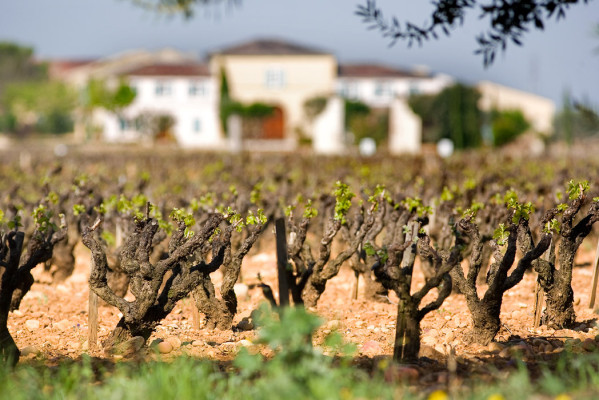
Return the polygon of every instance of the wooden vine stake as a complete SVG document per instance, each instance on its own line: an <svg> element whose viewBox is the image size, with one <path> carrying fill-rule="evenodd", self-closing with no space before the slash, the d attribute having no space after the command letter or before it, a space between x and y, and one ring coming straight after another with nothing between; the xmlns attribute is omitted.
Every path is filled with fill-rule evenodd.
<svg viewBox="0 0 599 400"><path fill-rule="evenodd" d="M287 244L285 222L284 218L278 218L275 222L276 248L278 273L279 299L279 306L284 307L289 306L290 301L289 298L289 284L287 280L288 273L287 272L288 259Z"/></svg>
<svg viewBox="0 0 599 400"><path fill-rule="evenodd" d="M535 289L534 315L534 321L533 325L536 329L541 325L541 321L542 313L544 302L544 292L541 286L538 277L537 279ZM551 262L554 249L554 244L553 241L548 250L544 253L544 259Z"/></svg>
<svg viewBox="0 0 599 400"><path fill-rule="evenodd" d="M97 332L98 334L98 297L96 293L92 291L91 286L89 287L88 306L88 345L90 350L94 350L97 349L98 343ZM102 221L102 220L98 218L91 228L92 231L98 228ZM94 261L92 256L90 259L90 273L94 267Z"/></svg>
<svg viewBox="0 0 599 400"><path fill-rule="evenodd" d="M397 320L395 342L393 360L404 360L407 352L407 347L415 345L409 342L408 337L408 330L414 329L413 324L410 324L407 317L408 307L406 307L405 300L400 298L398 302L398 316ZM401 264L402 270L406 275L407 286L411 288L414 260L417 250L417 239L419 224L413 221L408 225L409 229L406 235L406 242L412 243L404 254Z"/></svg>
<svg viewBox="0 0 599 400"><path fill-rule="evenodd" d="M98 320L98 297L90 288L89 292L88 309L88 324L89 334L88 341L90 350L95 350L97 347Z"/></svg>
<svg viewBox="0 0 599 400"><path fill-rule="evenodd" d="M594 261L593 272L592 286L591 293L589 308L594 308L595 304L597 287L598 283L599 275L599 239L598 242ZM597 312L597 308L595 311Z"/></svg>

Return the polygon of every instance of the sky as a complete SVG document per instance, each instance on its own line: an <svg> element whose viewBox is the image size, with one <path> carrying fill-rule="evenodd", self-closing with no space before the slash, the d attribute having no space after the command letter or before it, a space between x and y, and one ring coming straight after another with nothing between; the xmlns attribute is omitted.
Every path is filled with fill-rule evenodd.
<svg viewBox="0 0 599 400"><path fill-rule="evenodd" d="M241 5L198 8L194 17L186 20L180 16L169 17L134 5L132 0L0 0L0 41L10 41L32 47L39 58L77 59L102 57L133 49L153 50L170 47L204 56L221 48L259 38L279 38L324 50L335 54L339 62L375 62L403 68L426 65L434 72L445 73L467 84L488 80L551 98L560 108L566 90L578 101L587 101L599 109L599 36L594 32L599 22L599 1L589 0L589 4L580 4L570 7L565 19L548 21L545 31L532 31L524 36L524 46L512 45L497 57L493 65L484 69L481 56L473 54L477 47L475 37L484 30L488 21L479 19L479 10L470 10L463 25L452 31L451 36L410 48L401 41L392 47L377 31L369 30L355 13L358 4L364 4L367 0L240 0ZM428 0L377 0L387 17L393 16L416 23L429 22L432 6Z"/></svg>

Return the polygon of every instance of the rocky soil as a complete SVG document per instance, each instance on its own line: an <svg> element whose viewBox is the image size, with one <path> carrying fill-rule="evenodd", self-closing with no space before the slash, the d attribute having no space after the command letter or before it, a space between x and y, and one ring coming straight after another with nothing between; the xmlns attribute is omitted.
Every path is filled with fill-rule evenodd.
<svg viewBox="0 0 599 400"><path fill-rule="evenodd" d="M513 363L515 358L534 363L551 357L566 347L578 352L598 351L599 327L596 314L588 308L592 273L591 265L595 251L594 240L588 239L581 248L573 281L578 325L572 330L555 330L544 327L533 328L533 299L535 275L531 273L526 275L523 282L507 293L504 299L501 318L504 324L494 343L486 347L468 343L466 335L472 326L464 298L455 294L449 297L438 311L429 314L422 322L422 356L437 361L436 365L446 365L448 354L462 364L481 365L489 361L498 364ZM23 301L19 310L9 315L9 328L22 352L21 363L42 360L49 365L57 364L68 358L76 359L83 353L107 359L127 358L128 354L108 354L100 346L90 346L88 339L88 296L89 252L82 246L77 249L77 260L74 274L63 283L51 284L41 266L35 269L36 282ZM264 299L257 276L276 290L276 258L274 248L263 245L260 250L252 253L245 259L243 269L243 283L237 285L239 300L239 312L235 320L238 329L231 331L215 331L202 328L202 316L196 313L191 299L182 300L149 340L167 358L183 354L222 361L231 360L241 346L252 346L255 339L251 314ZM352 288L355 283L354 274L348 269L342 269L340 275L330 281L315 311L326 320L314 339L317 344L329 331L338 330L347 341L355 344L358 350L358 360L385 360L392 356L396 313L395 297L391 296L388 303L376 303L363 300L360 292L357 300L351 299ZM107 336L119 320L119 310L102 304L99 308L99 343ZM417 378L426 374L420 365L400 372ZM130 353L142 353L155 358L157 353L138 350L142 343L132 343ZM414 288L422 283L422 276L414 276ZM219 282L219 271L213 277Z"/></svg>

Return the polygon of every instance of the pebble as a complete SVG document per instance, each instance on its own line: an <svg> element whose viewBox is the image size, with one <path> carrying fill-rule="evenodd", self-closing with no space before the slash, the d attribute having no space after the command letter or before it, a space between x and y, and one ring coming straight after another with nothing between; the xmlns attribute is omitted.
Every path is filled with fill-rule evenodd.
<svg viewBox="0 0 599 400"><path fill-rule="evenodd" d="M39 329L40 325L40 324L39 320L29 319L31 320L27 320L25 323L26 328L33 331Z"/></svg>
<svg viewBox="0 0 599 400"><path fill-rule="evenodd" d="M173 347L171 343L167 341L162 341L158 343L157 346L158 351L162 354L167 354L173 351Z"/></svg>
<svg viewBox="0 0 599 400"><path fill-rule="evenodd" d="M249 288L246 284L240 283L236 283L233 289L238 300L247 300L249 296Z"/></svg>
<svg viewBox="0 0 599 400"><path fill-rule="evenodd" d="M53 327L59 330L60 331L64 331L71 327L72 326L71 322L65 319L63 320L62 320L53 324Z"/></svg>
<svg viewBox="0 0 599 400"><path fill-rule="evenodd" d="M111 349L110 348L110 353L119 355L128 356L135 354L142 348L145 343L144 338L140 336L136 336L124 342L119 344Z"/></svg>
<svg viewBox="0 0 599 400"><path fill-rule="evenodd" d="M390 382L400 381L404 382L408 382L412 383L417 381L420 377L420 372L417 368L409 366L402 366L393 364L386 369L384 373L384 377L385 381Z"/></svg>
<svg viewBox="0 0 599 400"><path fill-rule="evenodd" d="M596 342L592 339L590 338L586 338L582 343L582 347L585 351L590 352L594 351L597 347L597 346Z"/></svg>
<svg viewBox="0 0 599 400"><path fill-rule="evenodd" d="M181 347L182 343L180 339L178 337L174 336L169 338L165 340L169 343L170 343L173 348L174 349L178 349Z"/></svg>
<svg viewBox="0 0 599 400"><path fill-rule="evenodd" d="M64 285L62 284L60 284L56 286L56 291L63 294L70 294L71 290Z"/></svg>
<svg viewBox="0 0 599 400"><path fill-rule="evenodd" d="M253 345L254 344L250 341L246 339L243 339L238 342L241 346L245 347L249 347Z"/></svg>
<svg viewBox="0 0 599 400"><path fill-rule="evenodd" d="M22 317L24 314L19 310L14 310L13 312L12 310L12 315L16 317Z"/></svg>
<svg viewBox="0 0 599 400"><path fill-rule="evenodd" d="M39 349L35 346L32 345L28 346L27 346L20 350L21 354L22 357L26 357L33 354L34 355L40 354L41 353Z"/></svg>
<svg viewBox="0 0 599 400"><path fill-rule="evenodd" d="M497 342L491 342L487 347L487 351L491 352L492 353L500 353L504 348L505 347L501 344Z"/></svg>
<svg viewBox="0 0 599 400"><path fill-rule="evenodd" d="M378 342L371 340L370 340L363 343L361 348L361 352L364 353L378 353L382 351L382 347L381 346Z"/></svg>
<svg viewBox="0 0 599 400"><path fill-rule="evenodd" d="M326 328L331 330L331 331L339 329L341 324L339 320L329 320L325 326Z"/></svg>
<svg viewBox="0 0 599 400"><path fill-rule="evenodd" d="M254 329L254 324L246 317L245 317L237 324L236 328L242 331L249 331Z"/></svg>
<svg viewBox="0 0 599 400"><path fill-rule="evenodd" d="M193 340L191 343L192 346L195 347L203 346L204 345L204 341L200 340Z"/></svg>

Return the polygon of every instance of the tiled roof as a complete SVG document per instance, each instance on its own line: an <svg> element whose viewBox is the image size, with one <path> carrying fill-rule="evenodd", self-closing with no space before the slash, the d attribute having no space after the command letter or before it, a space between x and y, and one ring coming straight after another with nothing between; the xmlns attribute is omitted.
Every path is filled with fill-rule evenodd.
<svg viewBox="0 0 599 400"><path fill-rule="evenodd" d="M265 39L259 39L223 49L223 50L215 52L215 54L234 55L314 55L329 54L323 51L297 44L281 40Z"/></svg>
<svg viewBox="0 0 599 400"><path fill-rule="evenodd" d="M64 75L77 68L93 63L96 59L79 59L75 60L52 60L48 61L49 76L53 77L59 77Z"/></svg>
<svg viewBox="0 0 599 400"><path fill-rule="evenodd" d="M339 66L339 70L338 73L339 77L372 78L420 78L424 77L423 75L409 71L401 70L396 68L373 64L345 64Z"/></svg>
<svg viewBox="0 0 599 400"><path fill-rule="evenodd" d="M174 64L170 63L168 64L154 64L138 67L124 72L124 75L135 76L210 76L210 71L207 64L192 63Z"/></svg>

